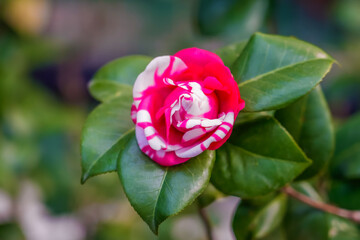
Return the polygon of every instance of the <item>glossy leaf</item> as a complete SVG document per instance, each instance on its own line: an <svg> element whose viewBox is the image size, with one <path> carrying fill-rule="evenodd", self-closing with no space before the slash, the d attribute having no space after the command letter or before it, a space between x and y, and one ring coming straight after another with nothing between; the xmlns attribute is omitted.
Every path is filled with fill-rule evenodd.
<svg viewBox="0 0 360 240"><path fill-rule="evenodd" d="M359 126L360 122L360 113L350 119L337 130L336 137L336 145L334 157L331 163L331 171L334 176L338 176L343 177L350 179L360 179L360 130Z"/></svg>
<svg viewBox="0 0 360 240"><path fill-rule="evenodd" d="M313 161L312 165L308 168L305 171L299 178L302 179L312 177L324 169L331 157L334 147L334 136L330 112L320 86L319 86L308 94L287 107L276 112L275 116L288 131L299 145L307 156Z"/></svg>
<svg viewBox="0 0 360 240"><path fill-rule="evenodd" d="M134 135L126 145L124 150L119 156L118 169L118 173L126 194L131 204L138 213L154 233L157 233L159 225L167 218L178 213L193 202L202 192L206 187L209 181L215 157L214 151L207 151L183 164L170 167L163 167L154 162L141 152Z"/></svg>
<svg viewBox="0 0 360 240"><path fill-rule="evenodd" d="M128 133L133 131L133 123L130 116L130 111L132 102L132 98L122 96L113 99L110 101L102 104L95 109L89 116L85 124L82 135L81 149L82 161L82 183L84 183L89 177L111 171L116 171L117 161L117 157L123 146L128 140Z"/></svg>
<svg viewBox="0 0 360 240"><path fill-rule="evenodd" d="M271 117L265 117L249 122L236 125L230 138L216 153L216 160L214 170L212 176L212 181L215 187L226 194L238 196L244 198L254 197L266 194L278 189L293 180L309 166L311 162L305 155L290 135L277 120Z"/></svg>
<svg viewBox="0 0 360 240"><path fill-rule="evenodd" d="M237 240L256 239L260 239L267 236L271 233L278 227L279 227L283 219L286 210L287 196L283 194L281 194L263 206L259 207L248 205L245 203L240 203L235 213L233 221L233 229Z"/></svg>
<svg viewBox="0 0 360 240"><path fill-rule="evenodd" d="M241 94L246 103L245 111L255 111L274 110L284 107L312 90L323 78L329 71L334 60L322 50L310 44L291 37L286 37L256 33L251 38L242 52L240 56L233 65L231 69L234 76L239 85Z"/></svg>
<svg viewBox="0 0 360 240"><path fill-rule="evenodd" d="M100 101L107 101L119 96L125 93L126 94L132 93L132 87L138 75L143 71L144 71L147 65L151 60L151 58L146 56L139 56L135 55L133 56L129 56L117 59L107 64L98 71L95 75L90 83L89 87L91 95Z"/></svg>
<svg viewBox="0 0 360 240"><path fill-rule="evenodd" d="M226 66L231 67L232 65L235 61L240 55L244 48L245 48L247 41L242 41L242 42L231 44L216 50L215 53L220 56Z"/></svg>

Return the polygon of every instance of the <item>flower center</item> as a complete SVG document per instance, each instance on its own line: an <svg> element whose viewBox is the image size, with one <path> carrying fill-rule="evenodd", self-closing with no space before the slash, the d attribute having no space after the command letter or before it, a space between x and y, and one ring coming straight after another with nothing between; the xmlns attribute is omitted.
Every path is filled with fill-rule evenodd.
<svg viewBox="0 0 360 240"><path fill-rule="evenodd" d="M216 95L213 93L205 94L200 84L196 82L188 82L184 83L180 83L177 89L172 93L177 95L177 98L171 103L170 121L174 127L179 128L179 123L180 123L188 119L211 119L217 117L218 109L218 104Z"/></svg>

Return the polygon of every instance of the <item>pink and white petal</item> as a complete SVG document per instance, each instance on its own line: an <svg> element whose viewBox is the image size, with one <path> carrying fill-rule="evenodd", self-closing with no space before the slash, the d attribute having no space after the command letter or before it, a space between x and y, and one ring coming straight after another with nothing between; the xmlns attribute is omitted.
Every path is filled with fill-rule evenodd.
<svg viewBox="0 0 360 240"><path fill-rule="evenodd" d="M173 55L183 60L188 67L195 65L204 67L206 65L210 63L219 63L223 65L223 62L219 56L214 53L211 52L203 49L195 48L187 48L187 49L180 50L180 51Z"/></svg>
<svg viewBox="0 0 360 240"><path fill-rule="evenodd" d="M150 113L146 110L144 109L140 109L137 113L136 119L137 123L137 124L146 123L151 124L152 126L152 121Z"/></svg>
<svg viewBox="0 0 360 240"><path fill-rule="evenodd" d="M133 93L134 103L137 108L142 98L145 91L160 84L165 84L163 80L163 75L165 74L170 76L175 73L180 73L188 67L185 64L181 59L171 56L161 56L155 58L148 64L146 68L137 78L134 85L133 89ZM158 77L160 81L157 81Z"/></svg>
<svg viewBox="0 0 360 240"><path fill-rule="evenodd" d="M145 135L144 130L142 127L136 126L135 129L135 133L137 141L138 144L140 149L144 152L144 149L148 146L149 146L147 139Z"/></svg>
<svg viewBox="0 0 360 240"><path fill-rule="evenodd" d="M178 121L176 125L179 128L186 129L190 129L201 125L201 119L187 119L183 121Z"/></svg>
<svg viewBox="0 0 360 240"><path fill-rule="evenodd" d="M182 143L185 143L196 140L200 138L206 134L206 130L203 128L194 128L184 133L184 135L182 137Z"/></svg>
<svg viewBox="0 0 360 240"><path fill-rule="evenodd" d="M134 103L133 103L131 107L131 118L135 125L137 121L136 122L137 116L137 112L138 112L137 108Z"/></svg>
<svg viewBox="0 0 360 240"><path fill-rule="evenodd" d="M200 143L195 144L191 146L180 149L175 151L176 155L181 158L191 158L196 156L200 154L204 151L208 149L212 143L221 141L227 137L231 131L232 127L234 123L234 113L232 112L228 112L223 122L207 139Z"/></svg>
<svg viewBox="0 0 360 240"><path fill-rule="evenodd" d="M139 139L137 135L138 142L140 140L144 142L143 138L145 138L147 142L147 146L148 145L155 150L166 149L166 144L165 142L154 127L152 123L151 117L149 112L146 110L142 109L138 111L137 116L136 135L140 134L139 135ZM140 146L140 141L139 143Z"/></svg>
<svg viewBox="0 0 360 240"><path fill-rule="evenodd" d="M221 125L225 118L225 116L224 114L220 114L218 118L212 119L203 118L193 119L187 119L183 121L178 121L176 125L179 128L185 130L191 129L197 127L202 127L206 129L206 132L208 132L220 125Z"/></svg>
<svg viewBox="0 0 360 240"><path fill-rule="evenodd" d="M222 121L219 119L203 119L201 122L201 127L207 128L208 127L218 126L222 124Z"/></svg>
<svg viewBox="0 0 360 240"><path fill-rule="evenodd" d="M215 150L222 146L228 139L230 137L233 127L233 125L235 121L235 114L231 112L232 113L228 115L228 117L221 126L218 127L216 131L220 131L226 134L224 138L219 141L214 142L210 145L208 149L211 150ZM222 134L218 132L214 132L219 135L220 134Z"/></svg>
<svg viewBox="0 0 360 240"><path fill-rule="evenodd" d="M144 129L138 126L136 126L136 138L139 146L142 152L148 156L153 160L159 164L163 166L171 166L175 165L180 164L187 161L190 158L180 158L172 151L159 150L155 150L149 145Z"/></svg>
<svg viewBox="0 0 360 240"><path fill-rule="evenodd" d="M150 156L154 161L163 166L172 166L180 164L185 162L190 159L188 158L180 158L177 156L176 155L174 151L172 151L168 152L163 150L157 151L152 150L155 151L151 153Z"/></svg>

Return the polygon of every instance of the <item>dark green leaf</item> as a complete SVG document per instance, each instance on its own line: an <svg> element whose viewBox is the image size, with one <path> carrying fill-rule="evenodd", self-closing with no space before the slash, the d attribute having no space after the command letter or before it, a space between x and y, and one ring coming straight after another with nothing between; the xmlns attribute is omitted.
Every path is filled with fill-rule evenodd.
<svg viewBox="0 0 360 240"><path fill-rule="evenodd" d="M360 104L360 73L352 73L350 74L344 74L337 77L332 78L329 82L326 83L326 91L324 91L325 97L327 101L331 107L332 115L340 117L345 117L349 116L355 112L360 110L359 102Z"/></svg>
<svg viewBox="0 0 360 240"><path fill-rule="evenodd" d="M167 218L178 213L195 200L206 187L209 181L215 157L214 151L207 151L183 164L170 167L163 167L154 162L141 152L134 136L126 145L124 150L119 156L118 169L118 173L126 194L131 204L138 213L154 233L158 233L158 226Z"/></svg>
<svg viewBox="0 0 360 240"><path fill-rule="evenodd" d="M254 120L266 117L273 117L274 115L274 111L253 112L243 112L241 111L238 115L235 121L235 125L240 124L246 123L247 122L254 121Z"/></svg>
<svg viewBox="0 0 360 240"><path fill-rule="evenodd" d="M82 135L81 151L82 157L82 182L84 183L89 177L111 171L116 171L117 159L119 153L123 147L124 143L128 141L127 132L132 131L133 125L130 115L130 110L133 99L123 96L112 99L111 101L102 104L95 109L89 116L85 124Z"/></svg>
<svg viewBox="0 0 360 240"><path fill-rule="evenodd" d="M320 211L306 205L296 201L298 200L292 200L298 204L293 204L288 213L284 222L285 222L288 239L301 240L299 239L320 240L352 240L359 239L360 236L355 224L350 221L331 214Z"/></svg>
<svg viewBox="0 0 360 240"><path fill-rule="evenodd" d="M302 240L304 239L309 240L355 240L360 239L360 234L354 223L349 220L315 209L293 198L290 202L290 206L284 221L288 239L295 240ZM310 184L306 182L303 182L292 185L296 190L308 196L318 202L322 202L322 199Z"/></svg>
<svg viewBox="0 0 360 240"><path fill-rule="evenodd" d="M329 201L333 204L342 208L353 210L359 210L360 208L360 195L359 180L355 181L345 181L333 180L329 185L329 192L328 190L329 197Z"/></svg>
<svg viewBox="0 0 360 240"><path fill-rule="evenodd" d="M214 170L212 176L212 182L218 189L227 194L245 198L258 196L266 194L278 189L291 181L299 175L311 162L301 150L291 136L282 126L278 121L271 117L266 117L235 126L231 137L216 153L216 160Z"/></svg>
<svg viewBox="0 0 360 240"><path fill-rule="evenodd" d="M260 207L256 206L252 206L245 203L241 203L237 209L233 221L233 229L237 240L256 239L260 239L268 235L281 224L283 218L286 210L287 196L283 194L281 194L269 202L265 205Z"/></svg>
<svg viewBox="0 0 360 240"><path fill-rule="evenodd" d="M283 194L280 194L280 195L268 204L262 209L260 211L257 216L254 220L255 227L254 232L254 237L257 238L262 238L266 236L270 233L277 227L280 225L283 219L286 210L287 196Z"/></svg>
<svg viewBox="0 0 360 240"><path fill-rule="evenodd" d="M282 228L284 227L279 227L274 230L268 235L262 238L256 239L257 240L289 240L286 237L286 233L284 229Z"/></svg>
<svg viewBox="0 0 360 240"><path fill-rule="evenodd" d="M229 45L226 46L216 50L215 53L220 56L226 66L231 67L231 66L240 55L244 48L245 48L247 41L243 41L241 42Z"/></svg>
<svg viewBox="0 0 360 240"><path fill-rule="evenodd" d="M107 101L115 97L117 97L125 93L128 95L132 93L132 87L138 75L143 71L147 65L151 60L151 58L146 56L129 56L117 59L107 64L98 71L93 78L89 86L90 92L97 100L102 101Z"/></svg>
<svg viewBox="0 0 360 240"><path fill-rule="evenodd" d="M4 224L0 224L0 239L7 240L24 240L25 238L19 225L14 223L8 223Z"/></svg>
<svg viewBox="0 0 360 240"><path fill-rule="evenodd" d="M251 38L242 52L240 56L232 66L232 72L236 80L239 84L241 94L246 103L245 111L255 111L274 110L285 106L307 93L316 86L329 71L334 60L320 49L308 43L296 39L292 37L286 37L256 33Z"/></svg>
<svg viewBox="0 0 360 240"><path fill-rule="evenodd" d="M275 113L275 116L288 131L310 159L313 160L313 164L301 175L298 177L301 179L312 177L324 169L325 166L328 162L333 152L334 146L334 134L331 119L331 115L321 89L320 85L311 92L294 103L283 109L279 110Z"/></svg>
<svg viewBox="0 0 360 240"><path fill-rule="evenodd" d="M336 144L335 153L330 166L332 174L336 176L344 177L350 179L360 179L360 130L359 126L360 122L360 113L350 119L337 130L336 137Z"/></svg>
<svg viewBox="0 0 360 240"><path fill-rule="evenodd" d="M345 219L326 213L313 209L309 209L308 212L301 214L296 214L286 221L287 225L287 233L288 239L295 240L355 240L360 239L360 236L355 224Z"/></svg>

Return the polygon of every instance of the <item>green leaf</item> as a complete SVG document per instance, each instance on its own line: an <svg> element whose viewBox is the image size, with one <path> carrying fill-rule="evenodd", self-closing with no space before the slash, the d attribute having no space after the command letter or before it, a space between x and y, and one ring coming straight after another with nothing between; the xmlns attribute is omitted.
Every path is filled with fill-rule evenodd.
<svg viewBox="0 0 360 240"><path fill-rule="evenodd" d="M359 210L360 208L360 194L359 181L348 181L332 180L328 185L328 187L329 201L333 204L337 206L345 209L354 210Z"/></svg>
<svg viewBox="0 0 360 240"><path fill-rule="evenodd" d="M197 200L200 207L201 208L207 207L209 205L217 200L226 196L221 192L216 189L212 184L209 184L207 187L198 198Z"/></svg>
<svg viewBox="0 0 360 240"><path fill-rule="evenodd" d="M284 107L307 93L317 85L329 71L334 60L322 50L310 44L291 37L287 37L256 33L251 38L242 52L240 56L233 65L231 69L236 81L238 82L241 94L246 103L245 111L254 111L275 110Z"/></svg>
<svg viewBox="0 0 360 240"><path fill-rule="evenodd" d="M294 214L284 222L288 223L286 228L288 239L295 240L304 240L302 239L311 240L353 240L360 239L360 235L356 225L348 220L326 213L316 210L312 209L308 209L308 211L304 213L300 214Z"/></svg>
<svg viewBox="0 0 360 240"><path fill-rule="evenodd" d="M343 1L335 2L334 7L333 18L339 25L343 29L344 29L348 31L355 36L360 33L360 15L358 14L360 11L360 2L355 0L345 0Z"/></svg>
<svg viewBox="0 0 360 240"><path fill-rule="evenodd" d="M285 194L281 194L269 202L265 205L260 207L256 206L252 206L245 203L240 203L235 213L233 221L233 227L234 233L237 239L238 240L255 239L259 239L267 236L280 226L286 211L287 200L287 196Z"/></svg>
<svg viewBox="0 0 360 240"><path fill-rule="evenodd" d="M351 240L360 239L359 231L354 223L349 220L318 210L296 199L291 199L288 212L285 218L284 224L288 239L295 240ZM296 190L304 194L318 202L322 202L322 199L310 184L306 182L302 182L292 185Z"/></svg>
<svg viewBox="0 0 360 240"><path fill-rule="evenodd" d="M131 204L141 217L149 226L152 231L157 234L159 225L167 218L178 213L193 202L202 192L206 187L209 181L215 157L214 151L207 151L183 164L170 167L162 167L150 159L140 151L135 136L127 142L124 151L119 155L118 168L118 173L125 192Z"/></svg>
<svg viewBox="0 0 360 240"><path fill-rule="evenodd" d="M286 233L284 229L282 228L284 227L279 227L274 230L268 235L262 238L258 239L255 240L287 240L286 235Z"/></svg>
<svg viewBox="0 0 360 240"><path fill-rule="evenodd" d="M274 115L274 111L253 112L244 112L240 111L235 121L235 125L242 124L247 122L254 121L254 120L266 117L273 117Z"/></svg>
<svg viewBox="0 0 360 240"><path fill-rule="evenodd" d="M337 130L336 137L336 146L335 150L334 157L331 162L330 168L333 175L339 177L344 177L348 179L360 179L360 130L359 126L360 122L360 113L351 118Z"/></svg>
<svg viewBox="0 0 360 240"><path fill-rule="evenodd" d="M290 185L295 189L295 190L305 195L318 202L323 202L323 200L321 196L319 194L309 182L303 181L299 181L301 182L296 182Z"/></svg>
<svg viewBox="0 0 360 240"><path fill-rule="evenodd" d="M304 179L312 177L324 169L330 159L334 149L334 136L330 112L320 86L319 86L307 95L301 98L294 103L283 109L279 110L275 113L275 116L279 121L288 131L299 145L307 156L314 162L309 168L307 168L303 174L299 176L299 179Z"/></svg>
<svg viewBox="0 0 360 240"><path fill-rule="evenodd" d="M296 200L292 200L292 203L284 222L285 222L288 239L301 240L299 239L320 240L352 240L359 239L360 236L355 224L350 221L331 214L320 211ZM317 193L313 194L305 191L308 196L312 198L319 198ZM303 194L304 192L303 186L298 185L296 189L302 189ZM320 202L321 200L315 200Z"/></svg>
<svg viewBox="0 0 360 240"><path fill-rule="evenodd" d="M247 41L243 41L241 42L240 42L228 45L224 47L220 48L215 51L216 54L220 56L226 66L231 67L231 66L240 55L244 48L245 48Z"/></svg>
<svg viewBox="0 0 360 240"><path fill-rule="evenodd" d="M25 240L25 238L21 228L17 223L7 223L3 224L4 223L0 224L0 239L9 240Z"/></svg>
<svg viewBox="0 0 360 240"><path fill-rule="evenodd" d="M276 190L290 182L300 174L311 162L305 155L290 135L277 120L271 117L264 117L253 121L242 124L236 125L230 138L216 153L216 160L211 180L215 187L226 194L238 196L244 198L254 197L266 194Z"/></svg>
<svg viewBox="0 0 360 240"><path fill-rule="evenodd" d="M124 96L120 96L98 106L89 116L85 124L82 135L81 149L82 161L82 184L90 177L100 174L112 171L116 171L117 159L119 153L123 147L124 143L128 141L128 133L133 131L133 123L130 116L130 110L132 102L132 99Z"/></svg>
<svg viewBox="0 0 360 240"><path fill-rule="evenodd" d="M89 87L91 95L100 101L108 101L125 93L128 95L132 93L132 87L138 75L145 70L146 67L151 60L151 58L146 56L142 56L134 55L120 58L109 63L102 67L95 75L90 83Z"/></svg>

